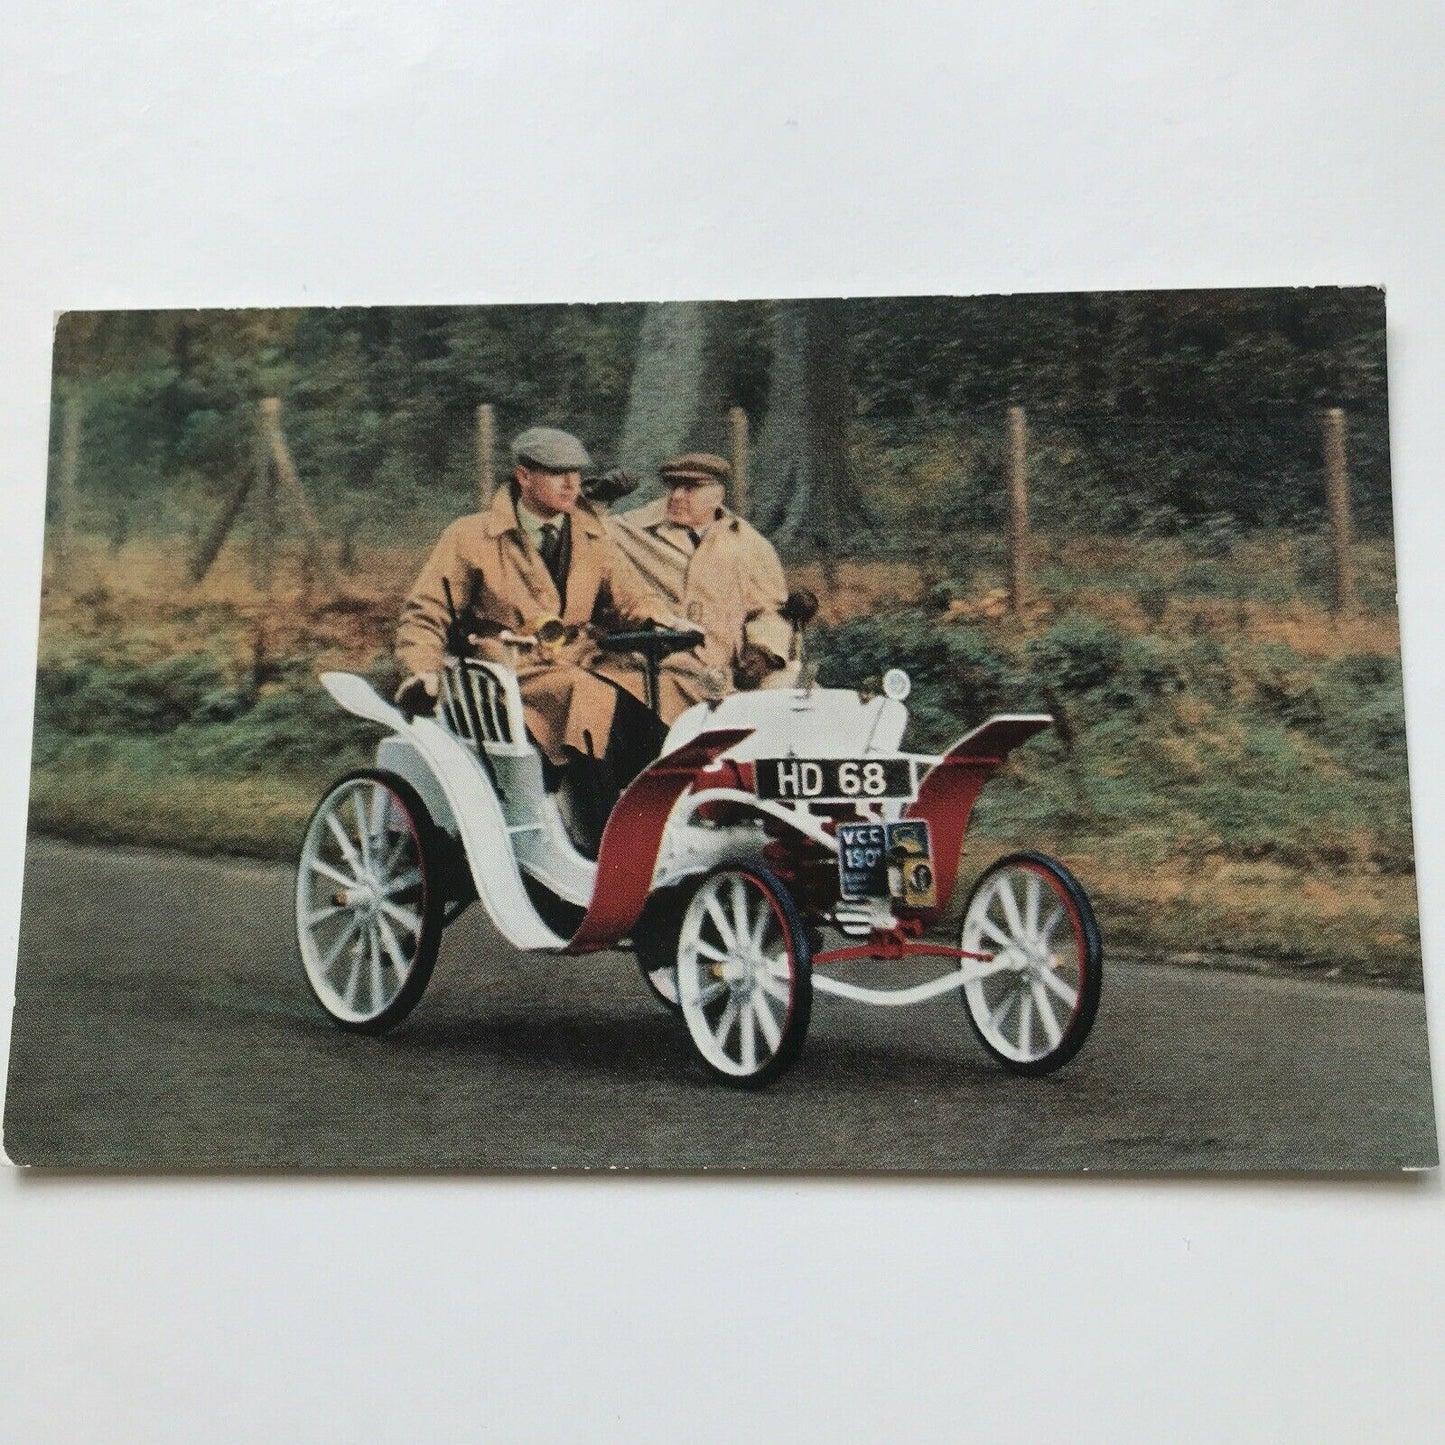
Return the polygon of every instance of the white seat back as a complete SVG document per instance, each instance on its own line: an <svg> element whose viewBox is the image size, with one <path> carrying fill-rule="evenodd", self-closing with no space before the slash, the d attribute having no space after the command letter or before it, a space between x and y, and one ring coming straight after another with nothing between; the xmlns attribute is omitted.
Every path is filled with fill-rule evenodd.
<svg viewBox="0 0 1445 1445"><path fill-rule="evenodd" d="M444 726L456 736L474 744L486 744L491 750L520 748L532 750L527 736L520 692L515 674L508 667L486 660L473 658L449 663L443 671L439 714Z"/></svg>

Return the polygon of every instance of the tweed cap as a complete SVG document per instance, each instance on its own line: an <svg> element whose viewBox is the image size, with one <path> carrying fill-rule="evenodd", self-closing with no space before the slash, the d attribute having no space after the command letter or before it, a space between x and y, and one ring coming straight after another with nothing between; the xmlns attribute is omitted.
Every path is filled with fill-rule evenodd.
<svg viewBox="0 0 1445 1445"><path fill-rule="evenodd" d="M725 459L717 455L704 453L687 453L668 459L658 466L658 476L666 485L719 483L724 485L731 479L731 466Z"/></svg>
<svg viewBox="0 0 1445 1445"><path fill-rule="evenodd" d="M575 436L555 428L537 426L525 430L512 441L511 448L514 461L520 464L529 464L543 471L565 472L590 468L592 461L584 445Z"/></svg>

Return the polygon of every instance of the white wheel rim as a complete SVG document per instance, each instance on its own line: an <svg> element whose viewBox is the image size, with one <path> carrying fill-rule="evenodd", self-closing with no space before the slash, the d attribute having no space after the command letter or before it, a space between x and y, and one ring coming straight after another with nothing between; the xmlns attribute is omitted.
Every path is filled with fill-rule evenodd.
<svg viewBox="0 0 1445 1445"><path fill-rule="evenodd" d="M296 907L298 941L307 977L326 1010L341 1021L361 1023L375 1019L396 1000L412 971L420 945L426 904L424 866L414 821L402 800L380 781L355 778L339 785L321 804L308 828L298 869Z"/></svg>
<svg viewBox="0 0 1445 1445"><path fill-rule="evenodd" d="M992 954L999 969L964 986L966 1002L982 1036L1000 1055L1017 1062L1032 1064L1059 1049L1079 1009L1084 981L1084 941L1076 912L1058 880L1046 870L1022 863L1003 868L990 877L971 902L962 926L961 948Z"/></svg>
<svg viewBox="0 0 1445 1445"><path fill-rule="evenodd" d="M796 990L796 967L781 917L768 890L750 875L724 871L705 879L693 896L684 917L678 948L678 987L683 1014L694 1043L706 1060L722 1073L742 1077L758 1074L776 1056L791 1020Z"/></svg>

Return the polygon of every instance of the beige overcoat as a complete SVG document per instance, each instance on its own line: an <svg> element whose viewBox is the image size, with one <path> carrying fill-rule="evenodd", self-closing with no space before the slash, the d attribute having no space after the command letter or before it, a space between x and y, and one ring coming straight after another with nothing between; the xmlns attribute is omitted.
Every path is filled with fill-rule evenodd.
<svg viewBox="0 0 1445 1445"><path fill-rule="evenodd" d="M792 627L778 614L787 597L787 582L775 549L753 526L726 508L721 508L694 551L685 530L668 522L666 497L634 509L607 517L608 531L654 593L706 636L705 644L693 653L676 654L664 664L663 713L677 707L676 694L685 706L710 697L720 678L727 692L734 689L734 669L744 642L752 642L786 664L792 645ZM763 686L790 684L796 668L783 668L769 675Z"/></svg>
<svg viewBox="0 0 1445 1445"><path fill-rule="evenodd" d="M565 763L564 746L588 754L605 754L617 699L614 683L642 698L640 673L594 646L594 628L634 627L650 621L666 625L672 616L611 541L599 517L582 504L571 515L571 555L564 603L540 555L520 527L510 489L502 487L488 510L458 519L441 536L404 604L394 646L400 666L408 673L438 672L443 665L449 616L443 583L449 580L453 598L471 630L480 634L479 655L516 668L528 728L538 745L555 764ZM551 615L580 631L552 663L486 635L504 630L530 635L540 620Z"/></svg>

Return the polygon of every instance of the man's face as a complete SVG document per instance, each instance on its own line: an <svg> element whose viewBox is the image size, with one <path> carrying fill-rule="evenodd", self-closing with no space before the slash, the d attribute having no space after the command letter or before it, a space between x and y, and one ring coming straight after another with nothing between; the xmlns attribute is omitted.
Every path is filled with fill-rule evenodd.
<svg viewBox="0 0 1445 1445"><path fill-rule="evenodd" d="M581 482L581 471L554 472L518 465L515 475L521 499L535 515L547 519L562 513L571 513L575 508L580 494Z"/></svg>
<svg viewBox="0 0 1445 1445"><path fill-rule="evenodd" d="M667 504L667 519L675 525L700 530L713 520L725 494L722 483L675 483L669 490Z"/></svg>

